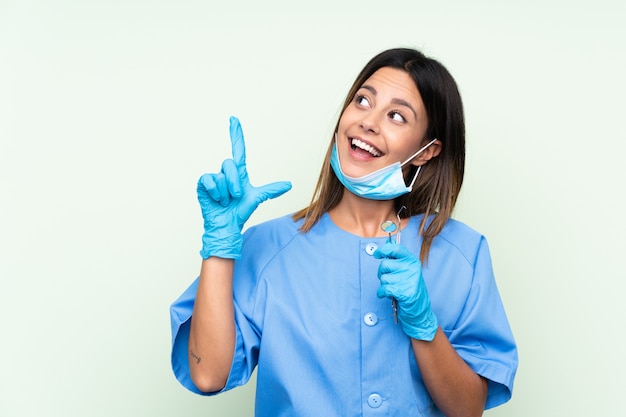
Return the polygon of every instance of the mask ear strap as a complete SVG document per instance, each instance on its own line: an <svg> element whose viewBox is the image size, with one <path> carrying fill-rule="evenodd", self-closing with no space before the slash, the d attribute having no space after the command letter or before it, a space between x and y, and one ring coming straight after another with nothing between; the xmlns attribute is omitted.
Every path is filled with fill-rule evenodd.
<svg viewBox="0 0 626 417"><path fill-rule="evenodd" d="M413 186L417 178L422 166L418 166L417 169L417 170L408 188L412 189Z"/></svg>
<svg viewBox="0 0 626 417"><path fill-rule="evenodd" d="M405 165L413 159L430 146L436 141L437 141L437 138L435 138L431 140L431 141L421 148L406 160L400 164L403 166Z"/></svg>
<svg viewBox="0 0 626 417"><path fill-rule="evenodd" d="M414 154L401 164L401 166L403 166L409 162L434 143L437 139L438 138L434 138L428 143L420 149ZM422 165L418 166L415 174L408 188L412 189L413 186L417 178L422 167Z"/></svg>

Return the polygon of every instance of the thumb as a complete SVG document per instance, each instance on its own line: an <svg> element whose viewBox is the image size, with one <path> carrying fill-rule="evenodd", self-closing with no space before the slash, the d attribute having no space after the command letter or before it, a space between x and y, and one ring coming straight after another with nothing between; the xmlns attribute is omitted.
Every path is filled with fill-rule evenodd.
<svg viewBox="0 0 626 417"><path fill-rule="evenodd" d="M269 199L272 199L281 196L292 188L291 182L285 181L279 181L262 186L257 188L257 193L256 202L259 204Z"/></svg>
<svg viewBox="0 0 626 417"><path fill-rule="evenodd" d="M291 189L291 182L277 182L258 187L252 187L249 193L244 196L244 200L239 207L238 215L241 225L247 220L260 204L268 199L278 197Z"/></svg>

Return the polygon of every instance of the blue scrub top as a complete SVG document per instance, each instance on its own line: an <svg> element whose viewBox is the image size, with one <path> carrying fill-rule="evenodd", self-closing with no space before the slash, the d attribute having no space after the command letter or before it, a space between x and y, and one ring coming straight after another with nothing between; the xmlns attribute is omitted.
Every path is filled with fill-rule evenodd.
<svg viewBox="0 0 626 417"><path fill-rule="evenodd" d="M377 272L380 261L371 256L377 247L385 244L386 238L362 238L339 229L326 214L308 233L298 232L299 223L286 216L250 228L245 234L241 260L236 260L233 284L236 327L236 349L225 391L246 383L258 365L256 407L256 416L362 416L373 415L396 416L441 416L425 388L412 349L410 339L394 321L390 299L378 299L376 292L380 284ZM489 387L486 409L509 401L518 362L516 346L495 281L487 242L483 236L458 221L449 220L442 232L434 239L423 274L434 312L442 329L458 353L474 371L488 380ZM197 285L197 279L171 307L172 333L172 366L177 379L191 391L202 394L191 381L188 364L188 342L189 326ZM412 217L402 233L402 243L418 257L421 241L417 233L421 216Z"/></svg>

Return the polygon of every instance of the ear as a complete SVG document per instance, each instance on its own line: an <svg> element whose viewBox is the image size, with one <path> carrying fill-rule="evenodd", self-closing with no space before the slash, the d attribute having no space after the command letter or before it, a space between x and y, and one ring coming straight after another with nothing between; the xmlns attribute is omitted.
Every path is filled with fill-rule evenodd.
<svg viewBox="0 0 626 417"><path fill-rule="evenodd" d="M417 166L421 166L425 164L431 159L436 157L440 154L442 147L442 142L437 139L426 149L420 154L411 161L411 165Z"/></svg>

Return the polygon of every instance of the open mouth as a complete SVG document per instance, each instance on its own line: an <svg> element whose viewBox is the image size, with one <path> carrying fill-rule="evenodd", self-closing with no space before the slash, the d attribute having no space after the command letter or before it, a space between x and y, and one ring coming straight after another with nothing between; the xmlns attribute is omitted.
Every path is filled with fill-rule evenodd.
<svg viewBox="0 0 626 417"><path fill-rule="evenodd" d="M360 140L356 138L352 138L350 141L352 149L355 150L359 149L363 151L367 152L374 157L378 157L382 156L383 153L379 150L373 146Z"/></svg>

